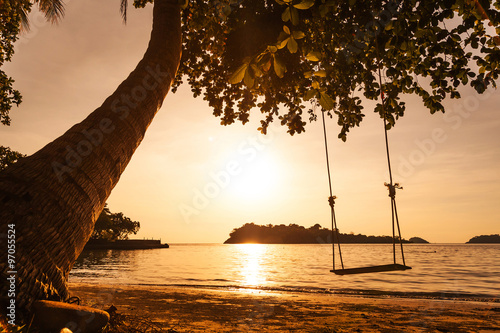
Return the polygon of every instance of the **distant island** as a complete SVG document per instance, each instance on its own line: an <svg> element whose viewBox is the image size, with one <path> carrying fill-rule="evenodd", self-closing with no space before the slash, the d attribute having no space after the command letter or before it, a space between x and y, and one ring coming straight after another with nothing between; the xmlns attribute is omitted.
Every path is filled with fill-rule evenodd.
<svg viewBox="0 0 500 333"><path fill-rule="evenodd" d="M253 223L248 223L240 227L235 229L230 233L230 237L223 244L237 244L248 243L271 244L305 244L332 243L332 238L331 229L324 228L317 224L309 228L304 227L296 224L290 224L287 226L283 224L279 225L257 225ZM393 243L392 236L368 236L360 234L356 235L352 233L350 234L340 233L339 237L341 243L367 243L380 244ZM403 239L403 243L429 243L420 237L415 237L409 240Z"/></svg>
<svg viewBox="0 0 500 333"><path fill-rule="evenodd" d="M426 240L419 237L413 237L409 239L410 244L411 243L427 244L430 243Z"/></svg>
<svg viewBox="0 0 500 333"><path fill-rule="evenodd" d="M487 244L496 243L500 243L500 235L498 234L494 234L490 235L486 235L476 236L472 238L468 241L465 243L473 243L477 244L480 243Z"/></svg>

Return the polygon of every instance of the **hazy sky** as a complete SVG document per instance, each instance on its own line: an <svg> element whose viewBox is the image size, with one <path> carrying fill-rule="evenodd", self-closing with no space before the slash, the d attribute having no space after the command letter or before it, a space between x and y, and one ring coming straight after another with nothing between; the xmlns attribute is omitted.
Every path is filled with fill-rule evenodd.
<svg viewBox="0 0 500 333"><path fill-rule="evenodd" d="M189 87L185 84L178 93L169 95L108 201L111 212L121 212L142 224L138 237L160 238L166 242L223 242L232 229L248 222L260 224L300 224L308 227L317 223L330 228L328 189L323 141L320 122L309 124L306 134L289 136L284 128L273 127L269 135L263 136L257 130L260 112L255 110L248 125L221 126L204 100L192 98ZM482 96L464 88L461 99L446 102L447 114L430 115L417 98L407 97L407 114L389 134L395 181L402 183L404 190L398 191L397 202L403 237L420 236L432 242L465 242L474 235L500 233L500 91L491 90ZM39 14L32 15L32 30L19 40L13 62L3 67L16 81L15 86L23 93L24 103L11 111L12 126L0 128L0 144L27 154L33 153L60 135L99 106L136 65L146 48L151 26L151 7L141 10L129 9L128 25L123 25L118 10L120 1L67 1L66 17L57 27L46 23ZM341 232L390 235L390 199L383 183L388 180L382 120L372 112L373 104L365 103L366 120L349 134L347 144L338 140L336 120L329 120L328 127L338 225Z"/></svg>

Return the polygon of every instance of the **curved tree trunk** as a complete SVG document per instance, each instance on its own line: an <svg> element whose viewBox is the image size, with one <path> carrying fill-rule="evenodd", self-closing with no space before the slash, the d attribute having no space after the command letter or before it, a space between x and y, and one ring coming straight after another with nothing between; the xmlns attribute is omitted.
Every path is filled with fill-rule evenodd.
<svg viewBox="0 0 500 333"><path fill-rule="evenodd" d="M31 156L23 159L0 174L0 234L2 246L0 253L1 282L0 299L3 304L0 313L5 314L6 306L11 301L9 277L13 277L16 285L16 308L22 312L30 309L32 302L37 299L50 299L63 300L68 297L67 280L70 269L90 237L95 223L109 195L144 136L145 132L166 96L179 65L181 53L181 33L180 10L177 0L155 0L153 15L153 27L148 49L136 68L108 99L83 121L69 129L66 133ZM13 232L8 230L15 230L15 253L11 252L15 267L8 267L7 234L11 245Z"/></svg>

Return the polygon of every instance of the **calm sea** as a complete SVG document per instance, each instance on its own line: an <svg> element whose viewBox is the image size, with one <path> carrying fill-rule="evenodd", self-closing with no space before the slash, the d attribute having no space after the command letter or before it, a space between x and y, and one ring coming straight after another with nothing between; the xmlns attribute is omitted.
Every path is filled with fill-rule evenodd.
<svg viewBox="0 0 500 333"><path fill-rule="evenodd" d="M170 249L85 251L76 263L70 274L70 282L140 285L166 285L221 288L225 289L240 288L251 288L267 290L334 293L417 295L428 297L500 298L500 244L484 245L429 244L421 245L413 244L405 246L405 261L414 269L401 272L393 272L340 276L330 273L332 262L331 245L318 244L310 245L272 245L250 244L234 245L212 244L171 244ZM345 268L392 263L392 245L375 245L348 244L341 246Z"/></svg>

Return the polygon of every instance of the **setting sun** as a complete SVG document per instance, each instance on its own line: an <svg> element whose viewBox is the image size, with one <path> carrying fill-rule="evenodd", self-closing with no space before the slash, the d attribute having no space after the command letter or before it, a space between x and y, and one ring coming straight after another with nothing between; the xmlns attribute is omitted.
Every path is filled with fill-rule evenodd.
<svg viewBox="0 0 500 333"><path fill-rule="evenodd" d="M268 199L279 194L279 183L280 177L277 159L265 152L257 156L254 161L242 164L241 173L235 176L228 187L228 191L235 200L249 200L258 201L264 199Z"/></svg>

